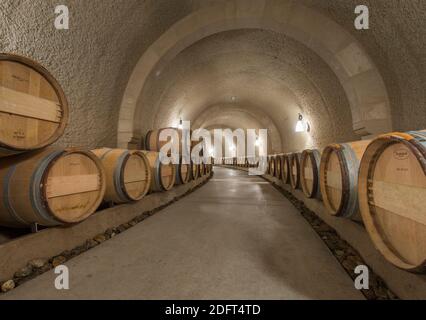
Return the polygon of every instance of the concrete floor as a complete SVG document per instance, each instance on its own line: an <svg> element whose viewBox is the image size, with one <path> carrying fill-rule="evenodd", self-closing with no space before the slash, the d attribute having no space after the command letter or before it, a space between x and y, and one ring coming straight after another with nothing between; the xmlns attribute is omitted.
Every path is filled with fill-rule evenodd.
<svg viewBox="0 0 426 320"><path fill-rule="evenodd" d="M317 235L292 205L268 183L257 177L250 177L241 171L219 168L215 168L215 176L208 184L138 225L95 248L73 259L66 264L70 271L70 291L57 291L54 286L55 275L52 271L28 282L1 298L5 299L247 299L363 299L362 294L354 288L353 282Z"/></svg>

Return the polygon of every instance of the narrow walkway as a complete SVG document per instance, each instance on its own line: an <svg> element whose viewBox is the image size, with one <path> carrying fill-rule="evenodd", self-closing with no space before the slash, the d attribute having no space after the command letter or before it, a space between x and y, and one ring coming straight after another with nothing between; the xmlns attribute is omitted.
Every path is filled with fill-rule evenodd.
<svg viewBox="0 0 426 320"><path fill-rule="evenodd" d="M215 168L214 178L205 186L138 225L68 262L70 273L70 291L59 291L54 288L55 275L52 271L24 284L3 297L7 299L144 299L362 299L363 295L355 289L352 281L316 234L292 205L268 183L257 177L250 177L242 171L220 168Z"/></svg>

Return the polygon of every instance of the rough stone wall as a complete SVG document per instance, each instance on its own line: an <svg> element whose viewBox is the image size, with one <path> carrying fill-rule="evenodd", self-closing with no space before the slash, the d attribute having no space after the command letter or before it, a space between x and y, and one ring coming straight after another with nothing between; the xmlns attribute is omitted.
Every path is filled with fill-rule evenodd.
<svg viewBox="0 0 426 320"><path fill-rule="evenodd" d="M370 8L370 30L356 31L353 24L355 16L354 8L361 3L356 0L332 1L302 0L303 3L327 15L344 27L362 44L375 63L384 80L390 99L394 129L403 131L426 128L426 21L426 0L366 0L361 2Z"/></svg>
<svg viewBox="0 0 426 320"><path fill-rule="evenodd" d="M38 61L54 75L62 86L69 101L71 114L69 124L63 137L57 143L64 146L79 145L90 147L105 146L116 146L116 139L119 108L124 90L132 69L143 52L166 30L174 23L186 15L192 9L192 0L64 0L59 2L52 0L1 0L0 5L0 51L24 55ZM54 9L59 3L67 5L70 10L70 30L55 30L54 25Z"/></svg>

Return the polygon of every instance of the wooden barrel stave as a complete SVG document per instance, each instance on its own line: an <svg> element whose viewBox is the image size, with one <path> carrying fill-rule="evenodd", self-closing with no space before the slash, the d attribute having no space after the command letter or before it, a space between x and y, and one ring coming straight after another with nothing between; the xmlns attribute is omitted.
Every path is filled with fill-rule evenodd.
<svg viewBox="0 0 426 320"><path fill-rule="evenodd" d="M178 184L187 184L191 179L192 174L191 170L192 168L191 164L187 164L183 163L182 158L181 158L178 165L177 163L176 166L176 176L175 183Z"/></svg>
<svg viewBox="0 0 426 320"><path fill-rule="evenodd" d="M191 162L191 176L192 180L195 180L199 178L199 172L198 165L197 165L193 162Z"/></svg>
<svg viewBox="0 0 426 320"><path fill-rule="evenodd" d="M276 155L275 158L275 162L276 166L275 175L276 178L281 179L282 175L282 155Z"/></svg>
<svg viewBox="0 0 426 320"><path fill-rule="evenodd" d="M321 199L321 195L319 183L319 172L321 155L318 150L312 150L304 150L301 156L300 165L301 169L301 173L300 182L302 190L308 198L314 198Z"/></svg>
<svg viewBox="0 0 426 320"><path fill-rule="evenodd" d="M276 161L275 156L271 155L273 156L270 156L269 174L272 176L275 176L276 172Z"/></svg>
<svg viewBox="0 0 426 320"><path fill-rule="evenodd" d="M203 166L200 162L200 164L197 164L198 175L200 178L204 176L204 173Z"/></svg>
<svg viewBox="0 0 426 320"><path fill-rule="evenodd" d="M289 156L290 173L290 183L291 187L295 190L300 188L300 163L301 153L294 153Z"/></svg>
<svg viewBox="0 0 426 320"><path fill-rule="evenodd" d="M282 156L282 164L281 173L282 177L281 178L284 183L289 184L290 184L290 155L288 154L286 154Z"/></svg>

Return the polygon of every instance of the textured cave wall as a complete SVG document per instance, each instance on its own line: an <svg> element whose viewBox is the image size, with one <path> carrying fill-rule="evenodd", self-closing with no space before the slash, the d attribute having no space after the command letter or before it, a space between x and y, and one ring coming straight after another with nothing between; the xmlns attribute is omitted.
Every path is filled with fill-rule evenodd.
<svg viewBox="0 0 426 320"><path fill-rule="evenodd" d="M261 110L271 119L278 130L282 141L282 148L274 151L294 151L314 146L321 147L333 141L348 141L356 139L352 129L351 111L343 89L334 73L320 57L300 43L283 35L263 30L237 30L219 33L203 39L183 51L164 68L152 74L148 81L138 102L138 113L135 119L143 134L151 128L176 125L179 118L192 121L200 125L204 125L197 120L204 110L219 105L232 105ZM293 132L300 111L311 124L312 130L308 135ZM245 127L244 121L235 116L233 127ZM210 118L219 117L227 110L223 108L215 115L209 114Z"/></svg>
<svg viewBox="0 0 426 320"><path fill-rule="evenodd" d="M361 43L375 63L384 80L390 100L394 130L406 131L426 128L426 21L426 0L365 0L361 2L356 0L334 1L300 0L302 3L327 15L344 27ZM360 4L366 4L370 10L370 29L358 31L354 27L354 7Z"/></svg>
<svg viewBox="0 0 426 320"><path fill-rule="evenodd" d="M118 112L123 93L131 72L138 59L149 46L154 41L174 23L186 15L192 9L192 1L188 0L64 0L59 2L52 0L1 0L0 5L0 51L24 55L38 61L54 75L62 86L69 102L71 114L69 124L64 135L57 143L64 146L79 145L91 147L102 146L116 146ZM66 4L70 10L70 30L55 30L54 25L54 9L57 4Z"/></svg>

